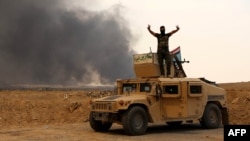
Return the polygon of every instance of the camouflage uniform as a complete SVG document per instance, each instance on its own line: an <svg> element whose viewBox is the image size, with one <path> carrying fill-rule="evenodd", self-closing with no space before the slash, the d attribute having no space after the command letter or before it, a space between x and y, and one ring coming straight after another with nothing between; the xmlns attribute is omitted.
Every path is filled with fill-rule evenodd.
<svg viewBox="0 0 250 141"><path fill-rule="evenodd" d="M169 51L169 47L168 42L169 42L169 38L172 34L170 33L168 33L163 35L161 34L156 34L156 36L158 40L158 45L157 49L158 61L160 67L161 75L165 75L163 62L164 58L167 66L167 76L170 75L170 71L171 59Z"/></svg>

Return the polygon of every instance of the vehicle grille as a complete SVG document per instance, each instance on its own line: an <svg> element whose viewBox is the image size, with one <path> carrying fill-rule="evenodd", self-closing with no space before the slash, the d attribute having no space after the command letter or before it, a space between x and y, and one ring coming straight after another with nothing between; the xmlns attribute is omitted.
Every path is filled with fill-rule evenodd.
<svg viewBox="0 0 250 141"><path fill-rule="evenodd" d="M92 106L92 110L102 110L100 111L107 110L112 110L112 103L93 103Z"/></svg>
<svg viewBox="0 0 250 141"><path fill-rule="evenodd" d="M108 106L106 103L96 103L95 105L95 109L99 109L102 110L100 109L106 110Z"/></svg>

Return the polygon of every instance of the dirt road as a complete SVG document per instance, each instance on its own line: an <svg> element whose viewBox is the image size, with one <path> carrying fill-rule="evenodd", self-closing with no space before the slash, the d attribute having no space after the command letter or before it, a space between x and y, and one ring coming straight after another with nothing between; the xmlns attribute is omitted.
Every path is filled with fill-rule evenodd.
<svg viewBox="0 0 250 141"><path fill-rule="evenodd" d="M158 125L151 125L148 129L147 134L142 136L128 136L124 134L122 126L114 124L108 133L98 133L93 131L90 127L88 122L86 122L89 114L89 99L90 101L89 91L77 90L42 90L0 90L0 141L78 141L100 141L104 140L119 141L134 141L132 140L141 141L150 140L157 141L161 141L165 140L172 141L223 141L223 128L208 130L202 129L199 124L197 125L184 125L179 128L172 128L164 124ZM226 89L229 111L229 120L230 124L250 124L249 115L250 117L250 82L243 82L239 83L231 83L221 84L222 87ZM97 90L92 93L95 94L101 92ZM91 95L95 97L99 95ZM104 94L109 94L108 92Z"/></svg>
<svg viewBox="0 0 250 141"><path fill-rule="evenodd" d="M146 135L138 136L129 136L125 134L121 126L117 124L113 125L110 131L103 133L94 132L90 127L88 122L83 123L66 124L58 125L43 125L43 126L28 128L30 127L20 128L15 128L0 130L0 140L7 141L67 141L108 141L144 141L149 140L158 141L162 141L167 139L169 141L211 141L223 141L223 128L207 130L201 128L199 124L195 125L185 124L180 127L171 127L163 124L159 124L149 125Z"/></svg>

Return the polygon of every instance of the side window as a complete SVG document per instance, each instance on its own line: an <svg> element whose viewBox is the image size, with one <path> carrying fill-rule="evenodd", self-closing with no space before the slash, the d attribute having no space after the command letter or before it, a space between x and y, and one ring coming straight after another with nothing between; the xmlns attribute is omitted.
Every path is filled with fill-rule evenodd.
<svg viewBox="0 0 250 141"><path fill-rule="evenodd" d="M150 83L140 83L140 92L150 92L151 91L151 87Z"/></svg>
<svg viewBox="0 0 250 141"><path fill-rule="evenodd" d="M201 94L202 92L202 86L200 85L190 85L190 94Z"/></svg>
<svg viewBox="0 0 250 141"><path fill-rule="evenodd" d="M178 94L179 93L178 90L178 85L171 85L167 86L163 86L164 92L164 94Z"/></svg>

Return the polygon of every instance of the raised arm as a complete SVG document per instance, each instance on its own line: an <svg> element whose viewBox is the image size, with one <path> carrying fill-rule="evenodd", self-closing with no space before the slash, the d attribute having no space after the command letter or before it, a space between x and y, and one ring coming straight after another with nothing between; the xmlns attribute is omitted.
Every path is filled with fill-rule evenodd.
<svg viewBox="0 0 250 141"><path fill-rule="evenodd" d="M177 32L178 30L179 32L179 28L180 29L178 25L177 25L175 30L174 30L169 33L173 34Z"/></svg>
<svg viewBox="0 0 250 141"><path fill-rule="evenodd" d="M156 37L156 33L151 30L151 26L149 24L147 28L148 30L152 35Z"/></svg>

